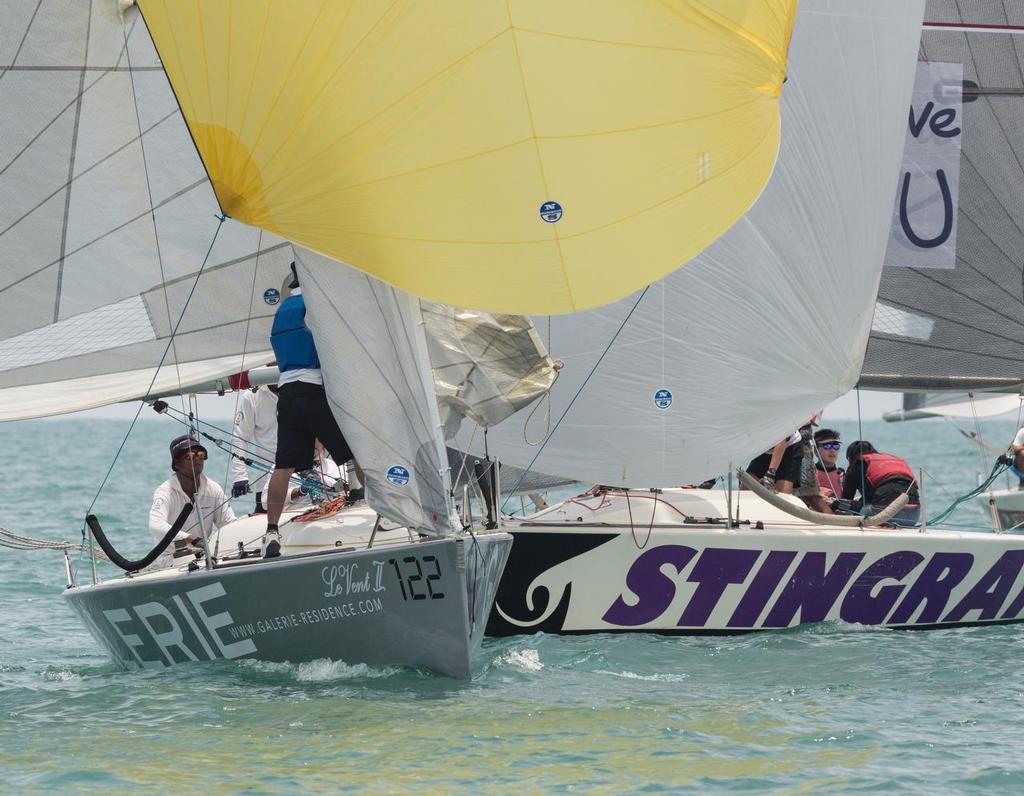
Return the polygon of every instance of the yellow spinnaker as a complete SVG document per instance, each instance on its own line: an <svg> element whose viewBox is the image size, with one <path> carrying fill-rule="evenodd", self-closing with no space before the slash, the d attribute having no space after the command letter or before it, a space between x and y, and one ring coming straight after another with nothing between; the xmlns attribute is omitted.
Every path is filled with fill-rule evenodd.
<svg viewBox="0 0 1024 796"><path fill-rule="evenodd" d="M757 198L774 166L779 140L779 96L797 0L201 0L139 0L143 14L224 211L233 218L258 226L436 301L495 311L544 314L577 311L618 299L680 267L725 231Z"/></svg>

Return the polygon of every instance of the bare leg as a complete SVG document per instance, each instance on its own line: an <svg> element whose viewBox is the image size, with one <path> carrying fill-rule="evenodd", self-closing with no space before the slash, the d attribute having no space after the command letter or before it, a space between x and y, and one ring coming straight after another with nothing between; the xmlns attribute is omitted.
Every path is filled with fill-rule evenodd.
<svg viewBox="0 0 1024 796"><path fill-rule="evenodd" d="M363 471L358 462L354 457L352 461L356 476L361 484L365 487L365 480Z"/></svg>
<svg viewBox="0 0 1024 796"><path fill-rule="evenodd" d="M776 481L776 492L783 494L793 494L794 485L792 481L781 479Z"/></svg>
<svg viewBox="0 0 1024 796"><path fill-rule="evenodd" d="M267 491L267 517L268 525L277 525L284 507L289 480L295 469L275 469L270 479Z"/></svg>

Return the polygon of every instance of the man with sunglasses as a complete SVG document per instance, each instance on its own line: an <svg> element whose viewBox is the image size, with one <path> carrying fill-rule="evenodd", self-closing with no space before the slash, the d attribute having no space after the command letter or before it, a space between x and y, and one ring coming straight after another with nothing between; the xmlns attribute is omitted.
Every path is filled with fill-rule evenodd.
<svg viewBox="0 0 1024 796"><path fill-rule="evenodd" d="M844 483L845 469L836 466L842 445L839 433L832 429L823 428L815 432L814 441L817 451L816 477L824 498L830 500L842 494Z"/></svg>
<svg viewBox="0 0 1024 796"><path fill-rule="evenodd" d="M171 464L174 475L155 490L149 518L149 529L155 540L160 541L170 528L186 504L193 503L195 507L181 530L175 538L175 544L196 544L202 542L204 529L207 535L215 528L222 528L236 519L221 485L203 476L203 469L208 453L195 436L183 435L174 439L170 444ZM171 564L171 556L168 551L159 559L165 566Z"/></svg>

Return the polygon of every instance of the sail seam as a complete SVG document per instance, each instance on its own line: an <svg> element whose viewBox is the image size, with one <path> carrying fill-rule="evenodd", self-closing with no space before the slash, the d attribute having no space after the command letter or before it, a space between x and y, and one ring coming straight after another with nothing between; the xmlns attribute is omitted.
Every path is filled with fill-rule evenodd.
<svg viewBox="0 0 1024 796"><path fill-rule="evenodd" d="M90 3L87 19L83 65L80 75L69 157L68 177L61 231L60 251L57 271L53 320L55 324L59 319L64 264L66 253L67 239L72 189L71 185L74 175L74 170L86 74L83 66L88 65L89 43L92 19L92 4Z"/></svg>
<svg viewBox="0 0 1024 796"><path fill-rule="evenodd" d="M526 78L518 43L517 30L513 20L509 0L505 0L505 9L512 41L514 55L518 69L533 142L538 166L543 186L544 194L542 201L548 201L553 199L546 174L528 89ZM561 237L556 226L552 225L550 231L554 238L558 254L565 286L566 294L572 312L577 309L575 300L561 243Z"/></svg>
<svg viewBox="0 0 1024 796"><path fill-rule="evenodd" d="M37 4L27 25L24 33L10 65L3 68L3 72L0 72L0 81L4 78L8 72L14 70L14 65L18 58L30 32L42 3L42 0L37 0ZM69 69L73 70L74 66Z"/></svg>

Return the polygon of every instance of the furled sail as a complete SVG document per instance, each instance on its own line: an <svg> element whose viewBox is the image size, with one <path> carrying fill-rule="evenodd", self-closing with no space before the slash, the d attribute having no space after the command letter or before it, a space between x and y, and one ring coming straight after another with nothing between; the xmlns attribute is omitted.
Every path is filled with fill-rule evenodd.
<svg viewBox="0 0 1024 796"><path fill-rule="evenodd" d="M397 4L370 0L221 0L198 3L140 0L140 6L225 213L373 274L397 287L449 304L509 312L566 313L611 302L671 272L722 234L754 202L771 172L779 146L778 106L796 0L639 0L595 3L590 0L416 0Z"/></svg>
<svg viewBox="0 0 1024 796"><path fill-rule="evenodd" d="M920 182L912 182L909 197L899 192L895 228L882 278L861 383L864 387L913 390L1019 389L1024 379L1024 137L1020 133L1024 112L1024 5L1013 0L963 3L929 0L920 45L919 80L926 80L924 95L916 97L910 114L905 174L913 168L910 162L930 143L932 152L947 150L953 158L933 158Z"/></svg>
<svg viewBox="0 0 1024 796"><path fill-rule="evenodd" d="M420 301L439 410L446 438L452 438L457 434L463 418L468 417L481 426L490 428L547 393L555 379L557 371L530 319L520 315L498 314L463 309L428 301Z"/></svg>
<svg viewBox="0 0 1024 796"><path fill-rule="evenodd" d="M0 420L70 411L150 395L265 363L270 319L291 259L290 245L264 231L229 221L218 231L219 206L143 21L134 7L119 15L116 0L65 3L0 0L0 305ZM154 371L177 324L177 333L160 372ZM195 277L210 250L199 284Z"/></svg>
<svg viewBox="0 0 1024 796"><path fill-rule="evenodd" d="M327 395L333 413L364 472L367 500L382 516L412 528L444 533L451 528L445 474L448 464L426 357L426 345L415 308L416 299L368 275L300 247L295 247L296 264L307 309L306 320L316 340Z"/></svg>
<svg viewBox="0 0 1024 796"><path fill-rule="evenodd" d="M886 245L923 13L923 2L804 0L793 33L787 86L782 99L782 143L777 167L763 194L743 219L691 263L641 293L607 307L552 319L548 349L565 364L551 392L552 432L540 449L529 444L519 415L490 430L489 447L506 462L599 483L638 486L676 485L712 477L766 449L857 383ZM464 446L470 435L465 427L457 443Z"/></svg>

